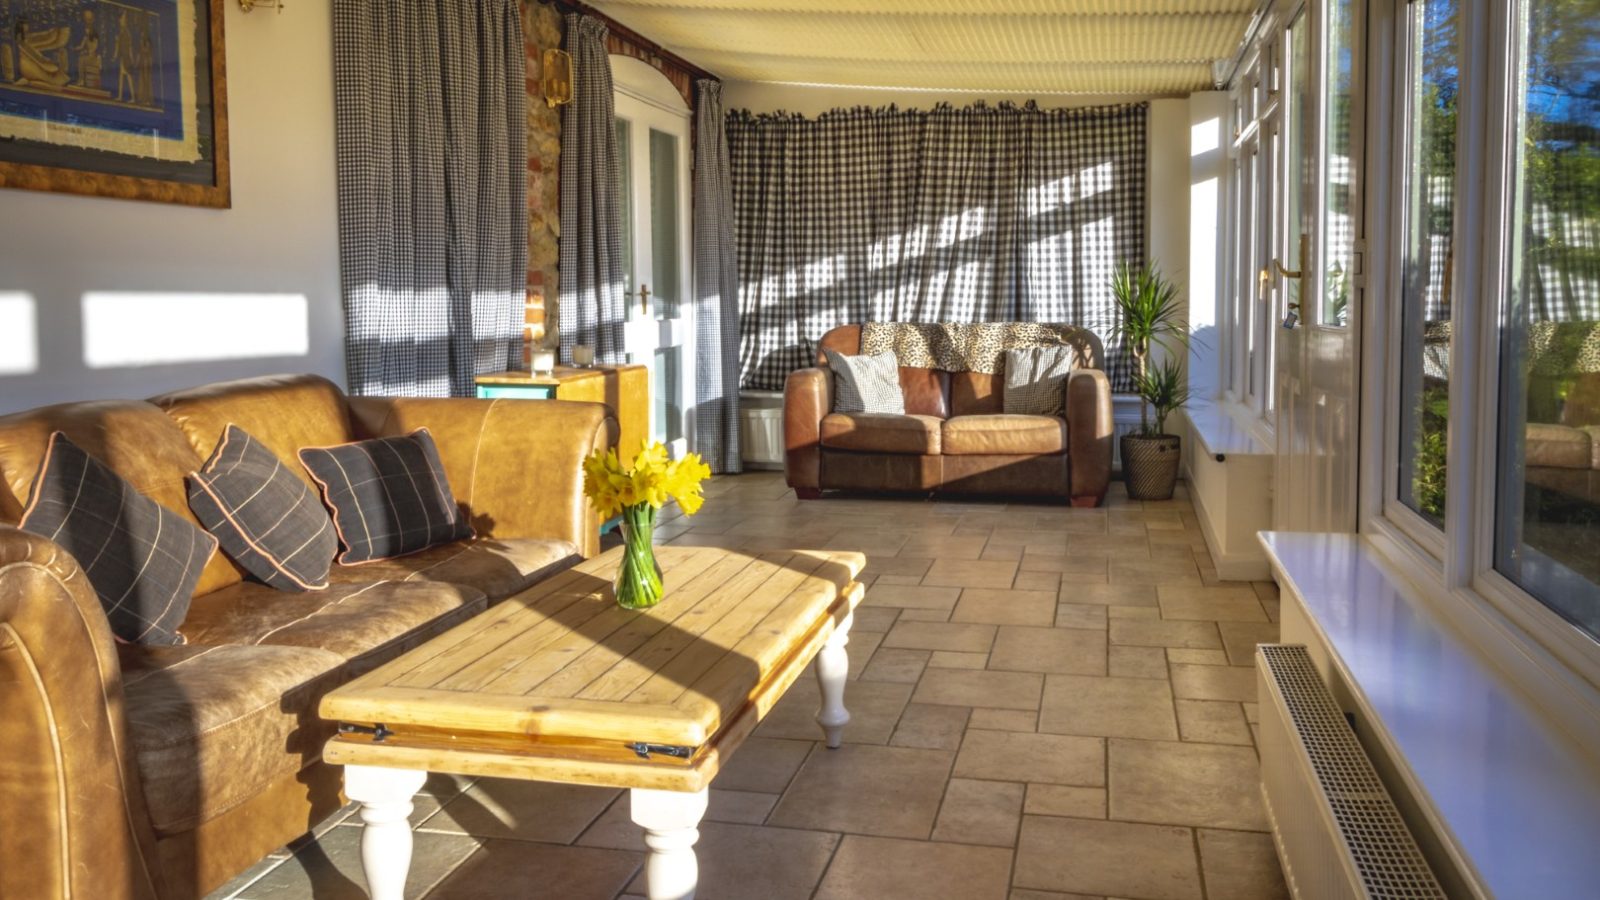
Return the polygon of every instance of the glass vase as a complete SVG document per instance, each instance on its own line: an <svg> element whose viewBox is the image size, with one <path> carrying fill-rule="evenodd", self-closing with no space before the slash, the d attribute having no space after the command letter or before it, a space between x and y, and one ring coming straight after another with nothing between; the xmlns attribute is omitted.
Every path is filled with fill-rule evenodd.
<svg viewBox="0 0 1600 900"><path fill-rule="evenodd" d="M653 538L656 510L648 504L641 503L623 510L619 527L623 538L623 552L614 587L616 603L625 609L638 610L651 608L660 602L664 592L663 574L654 554Z"/></svg>

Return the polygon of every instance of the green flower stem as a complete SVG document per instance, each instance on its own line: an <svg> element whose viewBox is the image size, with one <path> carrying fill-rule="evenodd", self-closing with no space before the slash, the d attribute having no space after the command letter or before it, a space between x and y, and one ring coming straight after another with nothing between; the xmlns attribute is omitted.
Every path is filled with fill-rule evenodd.
<svg viewBox="0 0 1600 900"><path fill-rule="evenodd" d="M653 534L657 510L647 502L623 508L621 525L624 542L624 553L616 584L616 598L619 605L629 609L644 609L656 605L663 596L664 588L661 573L653 552Z"/></svg>

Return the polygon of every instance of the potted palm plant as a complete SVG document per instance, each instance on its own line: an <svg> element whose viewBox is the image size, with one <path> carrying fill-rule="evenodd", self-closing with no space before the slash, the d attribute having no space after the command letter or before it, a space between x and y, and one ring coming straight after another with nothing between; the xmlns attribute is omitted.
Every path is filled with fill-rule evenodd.
<svg viewBox="0 0 1600 900"><path fill-rule="evenodd" d="M1119 314L1118 334L1134 359L1133 384L1140 398L1141 417L1139 430L1122 436L1120 444L1123 474L1129 498L1139 500L1163 500L1172 498L1178 473L1181 448L1179 436L1166 433L1167 417L1186 402L1189 396L1177 358L1188 347L1189 338L1177 287L1165 278L1154 265L1136 266L1123 264L1113 274L1111 289ZM1154 364L1152 353L1159 348L1168 356L1158 365ZM1157 415L1151 422L1152 407Z"/></svg>

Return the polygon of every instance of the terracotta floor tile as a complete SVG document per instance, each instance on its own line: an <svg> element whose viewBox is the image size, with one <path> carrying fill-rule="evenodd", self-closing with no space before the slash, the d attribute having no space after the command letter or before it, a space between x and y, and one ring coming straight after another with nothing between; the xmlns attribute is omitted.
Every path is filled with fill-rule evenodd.
<svg viewBox="0 0 1600 900"><path fill-rule="evenodd" d="M1064 603L1056 605L1055 626L1066 628L1095 629L1105 630L1108 626L1107 607L1100 605Z"/></svg>
<svg viewBox="0 0 1600 900"><path fill-rule="evenodd" d="M1163 648L1113 645L1108 648L1108 671L1111 676L1120 677L1132 677L1165 679L1169 677L1166 652Z"/></svg>
<svg viewBox="0 0 1600 900"><path fill-rule="evenodd" d="M1008 848L1014 847L1022 813L1024 784L951 778L931 838L936 841L989 845Z"/></svg>
<svg viewBox="0 0 1600 900"><path fill-rule="evenodd" d="M1032 732L1037 730L1037 712L1030 710L1015 710L978 708L972 710L968 723L969 728L988 730Z"/></svg>
<svg viewBox="0 0 1600 900"><path fill-rule="evenodd" d="M1013 561L984 560L936 559L924 579L924 584L930 586L953 586L965 588L1011 588L1018 568L1018 563Z"/></svg>
<svg viewBox="0 0 1600 900"><path fill-rule="evenodd" d="M1265 612L1253 592L1246 587L1225 586L1201 587L1162 584L1157 589L1162 618L1172 620L1198 620L1252 622L1267 622Z"/></svg>
<svg viewBox="0 0 1600 900"><path fill-rule="evenodd" d="M709 791L709 802L705 820L710 821L744 824L762 824L779 799L779 794L730 790L714 787Z"/></svg>
<svg viewBox="0 0 1600 900"><path fill-rule="evenodd" d="M1020 834L1014 878L1018 887L1159 900L1201 900L1203 892L1191 832L1186 828L1083 819L1025 816Z"/></svg>
<svg viewBox="0 0 1600 900"><path fill-rule="evenodd" d="M1109 635L1111 644L1208 649L1221 649L1221 644L1215 624L1210 622L1182 622L1140 619L1115 619L1109 623Z"/></svg>
<svg viewBox="0 0 1600 900"><path fill-rule="evenodd" d="M928 705L914 703L907 706L890 741L891 745L929 749L952 750L958 749L968 722L969 712L965 707Z"/></svg>
<svg viewBox="0 0 1600 900"><path fill-rule="evenodd" d="M1011 849L916 841L896 840L846 835L816 894L814 900L865 900L869 898L916 898L920 900L1006 900L1012 860Z"/></svg>
<svg viewBox="0 0 1600 900"><path fill-rule="evenodd" d="M782 740L760 737L749 737L722 768L715 780L717 786L724 789L771 793L780 793L785 789L812 749L812 741L822 736L818 734L808 735L806 740Z"/></svg>
<svg viewBox="0 0 1600 900"><path fill-rule="evenodd" d="M1110 817L1119 820L1260 831L1267 827L1259 792L1259 767L1254 750L1249 747L1113 739L1108 746Z"/></svg>
<svg viewBox="0 0 1600 900"><path fill-rule="evenodd" d="M1038 709L1044 676L1036 673L932 668L926 670L913 695L915 702L946 705L1034 710Z"/></svg>
<svg viewBox="0 0 1600 900"><path fill-rule="evenodd" d="M837 750L818 749L809 758L767 821L774 826L925 839L931 832L955 755L948 751L847 744Z"/></svg>
<svg viewBox="0 0 1600 900"><path fill-rule="evenodd" d="M1047 815L1077 818L1105 818L1107 806L1106 791L1104 787L1090 787L1036 783L1029 783L1023 811L1029 815Z"/></svg>
<svg viewBox="0 0 1600 900"><path fill-rule="evenodd" d="M1167 648L1166 657L1169 662L1181 664L1204 665L1229 665L1228 658L1225 651L1210 649L1176 648Z"/></svg>
<svg viewBox="0 0 1600 900"><path fill-rule="evenodd" d="M900 585L879 583L866 590L862 603L867 607L889 606L903 608L951 610L960 596L960 588L927 587L920 585Z"/></svg>
<svg viewBox="0 0 1600 900"><path fill-rule="evenodd" d="M988 668L997 670L1094 675L1104 675L1106 671L1106 635L1105 631L1050 627L1025 627L1001 626L989 658Z"/></svg>
<svg viewBox="0 0 1600 900"><path fill-rule="evenodd" d="M1249 701L1256 700L1256 674L1253 668L1233 666L1224 666L1173 664L1171 668L1174 695L1183 699Z"/></svg>
<svg viewBox="0 0 1600 900"><path fill-rule="evenodd" d="M907 622L903 613L901 619L888 634L883 643L883 647L929 650L943 650L973 652L986 652L991 649L997 626L979 624Z"/></svg>
<svg viewBox="0 0 1600 900"><path fill-rule="evenodd" d="M918 681L931 655L931 651L890 648L882 648L873 653L871 660L861 671L860 678L867 681L883 681L913 684ZM853 637L849 645L853 645L857 642ZM852 658L852 670L855 662Z"/></svg>
<svg viewBox="0 0 1600 900"><path fill-rule="evenodd" d="M932 652L928 666L941 668L982 669L987 666L988 658L988 652L974 652L937 650Z"/></svg>
<svg viewBox="0 0 1600 900"><path fill-rule="evenodd" d="M1184 741L1225 744L1248 745L1252 743L1251 734L1239 703L1180 699L1175 702L1181 736Z"/></svg>
<svg viewBox="0 0 1600 900"><path fill-rule="evenodd" d="M1056 604L1056 591L1030 591L1026 590L969 588L964 590L950 618L950 622L1001 625L1051 625L1055 620Z"/></svg>
<svg viewBox="0 0 1600 900"><path fill-rule="evenodd" d="M1058 593L1059 603L1090 604L1109 606L1138 606L1157 607L1158 601L1154 585L1130 584L1108 584L1080 583L1064 578Z"/></svg>
<svg viewBox="0 0 1600 900"><path fill-rule="evenodd" d="M1105 778L1103 742L1099 739L1023 732L1005 732L968 729L955 764L955 775L963 778L1023 782L1040 782L1089 786L1102 786Z"/></svg>
<svg viewBox="0 0 1600 900"><path fill-rule="evenodd" d="M1158 679L1053 675L1047 677L1045 693L1040 709L1039 729L1043 732L1108 737L1131 737L1161 740L1177 740L1178 732L1172 704L1173 698L1168 682Z"/></svg>
<svg viewBox="0 0 1600 900"><path fill-rule="evenodd" d="M1212 897L1225 897L1231 900L1286 900L1290 895L1284 881L1272 838L1269 834L1200 829L1197 834L1203 873L1208 891Z"/></svg>

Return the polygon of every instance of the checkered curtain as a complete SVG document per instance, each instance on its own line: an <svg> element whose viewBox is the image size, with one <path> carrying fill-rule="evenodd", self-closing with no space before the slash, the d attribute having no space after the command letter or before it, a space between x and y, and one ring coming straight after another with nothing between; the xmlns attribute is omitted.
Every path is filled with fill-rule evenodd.
<svg viewBox="0 0 1600 900"><path fill-rule="evenodd" d="M341 280L346 319L347 365L351 393L433 396L471 395L474 374L503 370L520 362L527 258L525 55L518 0L333 0L335 97Z"/></svg>
<svg viewBox="0 0 1600 900"><path fill-rule="evenodd" d="M939 322L1024 321L1077 323L1093 330L1107 347L1107 369L1114 390L1131 391L1131 359L1114 338L1115 318L1108 280L1118 261L1141 262L1144 256L1147 104L1042 110L1031 104L902 110L895 108L838 110L815 118L734 111L727 117L740 288L740 369L745 388L781 391L787 373L812 364L820 335L838 324L872 321Z"/></svg>
<svg viewBox="0 0 1600 900"><path fill-rule="evenodd" d="M573 100L563 108L560 168L560 217L559 342L562 360L570 364L572 347L581 343L594 348L597 362L608 364L625 363L624 332L627 299L623 279L622 220L619 213L619 181L611 70L606 45L608 27L590 16L570 14L566 18L566 41L573 67Z"/></svg>
<svg viewBox="0 0 1600 900"><path fill-rule="evenodd" d="M720 81L698 80L694 168L694 261L696 337L695 412L696 449L716 474L742 471L740 448L738 263L733 230L733 206Z"/></svg>

